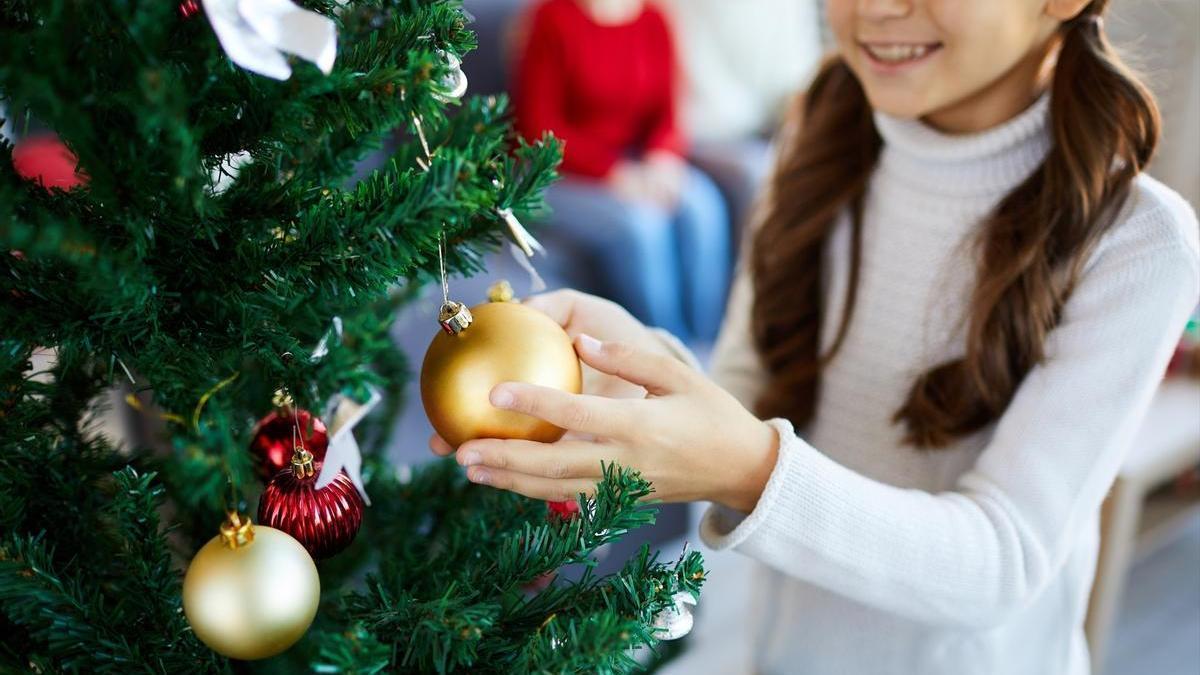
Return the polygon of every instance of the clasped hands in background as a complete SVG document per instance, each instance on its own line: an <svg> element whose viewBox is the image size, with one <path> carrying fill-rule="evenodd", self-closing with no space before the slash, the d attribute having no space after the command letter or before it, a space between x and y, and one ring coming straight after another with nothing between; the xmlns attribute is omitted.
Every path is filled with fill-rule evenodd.
<svg viewBox="0 0 1200 675"><path fill-rule="evenodd" d="M687 165L685 160L674 153L663 151L648 152L642 160L625 159L620 162L614 167L607 179L608 185L615 195L625 201L650 203L667 209L674 209L678 203L686 184L687 174Z"/></svg>
<svg viewBox="0 0 1200 675"><path fill-rule="evenodd" d="M579 492L591 494L602 477L602 461L638 470L654 486L653 498L666 502L713 501L747 513L753 509L773 468L779 440L775 431L709 378L675 358L649 329L618 305L598 297L568 290L531 297L524 303L554 318L570 335L584 367L584 392L578 395L527 383L509 382L496 385L489 394L493 406L532 415L568 430L562 439L553 443L497 439L470 440L455 449L435 434L429 445L438 456L454 454L473 482L553 501L573 500Z"/></svg>

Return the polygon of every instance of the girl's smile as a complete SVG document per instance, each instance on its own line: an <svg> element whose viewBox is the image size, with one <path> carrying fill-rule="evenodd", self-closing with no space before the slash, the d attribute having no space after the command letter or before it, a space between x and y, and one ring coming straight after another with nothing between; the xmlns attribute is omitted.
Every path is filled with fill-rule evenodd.
<svg viewBox="0 0 1200 675"><path fill-rule="evenodd" d="M882 74L896 73L917 66L930 60L942 47L942 43L938 42L917 43L913 42L892 42L859 40L859 46L873 69Z"/></svg>
<svg viewBox="0 0 1200 675"><path fill-rule="evenodd" d="M828 0L826 6L829 25L842 57L856 75L874 110L902 118L919 118L937 128L952 133L978 132L1003 122L1028 107L1047 83L1036 75L1042 71L1055 44L1054 37L1066 10L1047 4L1047 0Z"/></svg>

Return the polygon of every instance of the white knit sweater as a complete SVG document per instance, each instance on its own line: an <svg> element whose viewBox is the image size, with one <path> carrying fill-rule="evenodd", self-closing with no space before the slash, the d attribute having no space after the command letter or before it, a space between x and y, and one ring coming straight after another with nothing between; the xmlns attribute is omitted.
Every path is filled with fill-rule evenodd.
<svg viewBox="0 0 1200 675"><path fill-rule="evenodd" d="M753 625L756 664L762 673L833 674L1081 674L1089 671L1082 626L1097 553L1099 510L1200 290L1197 220L1191 208L1172 191L1145 175L1137 180L1130 202L1092 256L1046 345L1046 360L1027 375L1000 421L946 450L918 451L901 443L902 429L891 421L917 374L964 351L962 316L976 270L968 245L982 217L1041 162L1050 146L1046 97L995 130L967 136L946 136L916 122L875 116L886 145L868 191L858 305L845 344L824 375L815 421L798 436L784 420L771 420L781 439L777 463L756 509L748 515L713 506L701 523L701 537L711 548L736 550L760 562ZM735 282L728 317L714 353L714 378L749 406L760 392L766 376L750 340L751 286L744 270ZM839 317L846 286L848 226L842 221L827 252L829 316ZM827 346L837 322L828 320L823 340Z"/></svg>

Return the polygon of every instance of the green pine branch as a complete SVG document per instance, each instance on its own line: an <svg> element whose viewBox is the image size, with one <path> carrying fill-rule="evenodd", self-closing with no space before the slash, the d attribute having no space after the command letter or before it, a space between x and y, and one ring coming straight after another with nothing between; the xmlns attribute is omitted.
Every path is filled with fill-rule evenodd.
<svg viewBox="0 0 1200 675"><path fill-rule="evenodd" d="M196 640L182 616L179 599L180 577L174 566L156 516L163 490L153 484L154 475L141 475L129 467L111 474L111 499L100 514L100 524L111 545L76 551L68 557L46 542L52 531L33 536L12 534L0 541L0 613L24 632L30 654L51 654L58 670L105 673L154 672L214 672L223 669L223 661ZM106 560L107 550L116 554Z"/></svg>
<svg viewBox="0 0 1200 675"><path fill-rule="evenodd" d="M700 554L692 551L671 566L660 563L645 548L616 575L598 578L588 572L581 581L552 586L534 595L524 589L535 577L571 564L595 565L595 549L653 521L654 509L644 503L652 488L634 472L608 466L593 499L580 497L581 514L567 522L548 522L544 505L521 497L468 485L449 461L429 468L405 488L405 497L388 499L387 528L379 573L368 578L365 590L344 597L338 616L356 628L348 632L320 634L317 639L323 665L330 672L355 672L364 657L375 667L385 667L417 672L629 672L635 668L631 649L658 644L649 626L655 614L671 607L675 592L698 594L704 575ZM455 496L441 503L419 499L421 493ZM516 501L524 508L497 508L496 500ZM519 522L496 523L505 516Z"/></svg>

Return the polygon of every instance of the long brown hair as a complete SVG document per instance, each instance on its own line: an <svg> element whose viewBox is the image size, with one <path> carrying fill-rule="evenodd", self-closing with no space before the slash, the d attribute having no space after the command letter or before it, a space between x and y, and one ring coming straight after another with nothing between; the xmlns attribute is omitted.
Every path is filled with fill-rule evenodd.
<svg viewBox="0 0 1200 675"><path fill-rule="evenodd" d="M935 366L917 378L894 420L905 425L907 443L922 448L939 448L982 428L1002 415L1027 372L1043 359L1045 342L1093 247L1109 226L1129 193L1131 182L1150 160L1158 140L1159 114L1152 95L1123 64L1105 36L1100 18L1108 0L1093 0L1078 16L1062 25L1050 102L1051 149L1041 165L997 205L978 230L978 271L966 318L966 355ZM798 136L786 146L771 182L772 197L750 253L754 287L754 340L771 377L755 408L760 417L785 417L802 426L814 415L821 371L839 350L853 316L861 246L861 205L882 145L866 96L846 63L835 58L824 65L803 99ZM825 319L821 278L825 247L839 214L848 213L852 230L848 293L835 339L823 355L820 351L821 324Z"/></svg>

